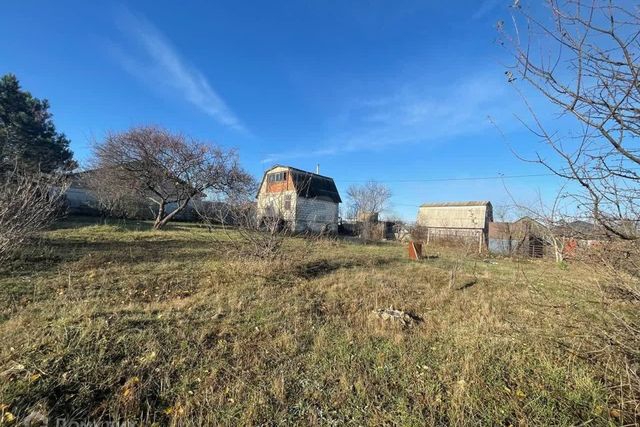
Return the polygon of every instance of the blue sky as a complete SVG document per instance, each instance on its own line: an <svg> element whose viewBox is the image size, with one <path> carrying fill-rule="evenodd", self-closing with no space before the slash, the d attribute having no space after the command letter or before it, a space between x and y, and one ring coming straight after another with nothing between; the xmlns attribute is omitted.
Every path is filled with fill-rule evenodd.
<svg viewBox="0 0 640 427"><path fill-rule="evenodd" d="M315 1L279 2L201 1L179 2L138 1L134 3L71 1L50 2L38 1L4 2L0 23L0 74L15 72L25 89L50 101L57 127L69 136L78 161L86 162L91 142L102 138L107 130L123 130L138 124L156 124L239 150L243 165L256 176L277 162L313 171L318 162L322 173L334 177L343 195L349 185L372 179L389 184L394 195L390 212L412 220L420 203L430 201L490 199L496 206L510 202L501 180L432 181L436 179L545 174L540 167L516 160L508 145L525 155L540 147L538 142L518 121L513 114L524 114L522 103L504 76L509 54L496 43L496 21L509 18L508 0L440 2L384 1ZM559 185L552 177L534 176L506 180L509 190L523 200L534 197L537 191L547 194Z"/></svg>

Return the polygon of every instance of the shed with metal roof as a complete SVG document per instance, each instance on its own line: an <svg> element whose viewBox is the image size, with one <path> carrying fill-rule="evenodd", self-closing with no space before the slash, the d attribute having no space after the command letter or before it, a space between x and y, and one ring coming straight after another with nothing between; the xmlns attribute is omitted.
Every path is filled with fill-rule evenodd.
<svg viewBox="0 0 640 427"><path fill-rule="evenodd" d="M416 224L426 231L428 241L438 238L456 238L468 241L477 241L481 249L486 247L489 223L493 220L493 210L490 201L457 201L453 202L425 203L419 207Z"/></svg>

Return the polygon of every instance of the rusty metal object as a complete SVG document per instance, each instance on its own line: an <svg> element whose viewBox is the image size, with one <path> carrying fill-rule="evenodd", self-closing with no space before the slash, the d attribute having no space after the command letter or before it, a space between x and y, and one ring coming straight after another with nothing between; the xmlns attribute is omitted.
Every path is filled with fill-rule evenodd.
<svg viewBox="0 0 640 427"><path fill-rule="evenodd" d="M408 246L409 258L412 260L420 260L422 257L422 244L418 242L411 241Z"/></svg>

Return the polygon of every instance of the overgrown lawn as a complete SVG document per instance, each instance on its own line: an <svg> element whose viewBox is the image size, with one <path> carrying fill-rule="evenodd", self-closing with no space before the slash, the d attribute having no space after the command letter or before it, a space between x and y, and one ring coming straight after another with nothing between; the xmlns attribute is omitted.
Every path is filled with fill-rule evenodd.
<svg viewBox="0 0 640 427"><path fill-rule="evenodd" d="M342 241L290 239L285 246L290 259L275 264L241 255L225 242L225 234L188 224L176 224L163 231L151 231L146 223L117 223L109 225L67 222L46 233L38 246L27 250L0 271L0 402L4 423L15 423L30 415L45 414L52 420L110 420L183 425L219 424L402 425L616 425L633 422L638 414L628 408L628 391L615 386L623 381L625 366L586 357L582 351L600 320L602 279L586 266L574 263L563 269L549 261L500 259L463 256L454 250L429 248L430 259L411 263L402 244L364 245ZM410 328L373 317L372 310L394 306L422 320ZM608 301L631 313L635 307L624 301ZM452 283L451 270L459 269Z"/></svg>

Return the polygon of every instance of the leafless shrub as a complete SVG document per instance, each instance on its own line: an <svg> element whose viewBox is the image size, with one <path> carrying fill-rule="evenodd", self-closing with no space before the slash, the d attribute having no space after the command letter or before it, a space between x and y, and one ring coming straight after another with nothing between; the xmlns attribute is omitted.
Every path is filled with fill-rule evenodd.
<svg viewBox="0 0 640 427"><path fill-rule="evenodd" d="M452 240L451 236L444 242L449 242L455 246L457 255L451 263L449 269L449 285L450 289L457 290L465 289L475 284L478 280L477 273L477 264L479 259L478 244L474 239L469 239L461 238ZM472 261L471 273L462 274L465 269L465 263Z"/></svg>
<svg viewBox="0 0 640 427"><path fill-rule="evenodd" d="M16 167L0 177L0 262L8 259L14 251L22 246L38 232L50 225L63 212L64 196L67 186L64 176L38 173L27 173Z"/></svg>
<svg viewBox="0 0 640 427"><path fill-rule="evenodd" d="M356 228L359 237L364 241L379 241L383 239L384 235L384 224L376 222L369 220L363 220L365 221L358 222Z"/></svg>
<svg viewBox="0 0 640 427"><path fill-rule="evenodd" d="M286 199L283 194L275 193L261 210L255 200L255 195L258 190L258 184L254 180L250 185L246 185L231 192L220 193L206 201L195 203L194 207L201 220L211 229L221 229L223 233L225 244L233 248L235 253L242 257L249 257L269 261L273 268L286 267L300 262L305 258L308 251L308 246L320 239L326 239L333 235L329 232L295 231L295 217L291 216L291 201ZM299 238L293 248L287 248L287 240L294 235ZM304 182L298 185L306 186Z"/></svg>
<svg viewBox="0 0 640 427"><path fill-rule="evenodd" d="M200 218L208 227L223 229L226 243L235 249L236 254L260 259L273 261L282 257L282 249L285 237L290 234L280 219L273 217L269 217L259 220L256 211L255 203L247 200L243 201L231 199L223 201L209 204L197 204L196 209Z"/></svg>
<svg viewBox="0 0 640 427"><path fill-rule="evenodd" d="M421 242L425 245L422 249L431 248L432 252L434 247L441 248L455 248L457 256L448 265L448 284L450 289L455 290L463 289L477 283L477 263L479 259L478 254L478 243L476 239L461 236L443 235L430 235L427 227L416 224L410 228L411 240ZM469 261L473 262L472 272L471 275L463 273L465 265ZM427 259L434 255L427 256Z"/></svg>
<svg viewBox="0 0 640 427"><path fill-rule="evenodd" d="M222 229L225 243L234 249L235 253L241 256L273 261L282 258L282 251L284 240L290 233L283 219L276 215L262 217L258 215L256 203L254 199L258 185L254 180L241 187L237 188L233 191L217 194L209 200L195 203L194 207L200 219L211 229Z"/></svg>
<svg viewBox="0 0 640 427"><path fill-rule="evenodd" d="M475 252L477 255L479 246L479 236L472 234L460 234L458 235L446 233L438 233L431 231L428 227L416 224L410 228L411 240L418 241L423 243L427 246L435 246L451 248L460 248L465 250L465 254L467 248L476 248L469 254L471 255Z"/></svg>
<svg viewBox="0 0 640 427"><path fill-rule="evenodd" d="M155 217L153 210L146 200L141 198L133 188L120 186L114 176L107 171L99 170L86 172L81 179L82 184L91 191L93 207L105 217L128 219L144 218Z"/></svg>

